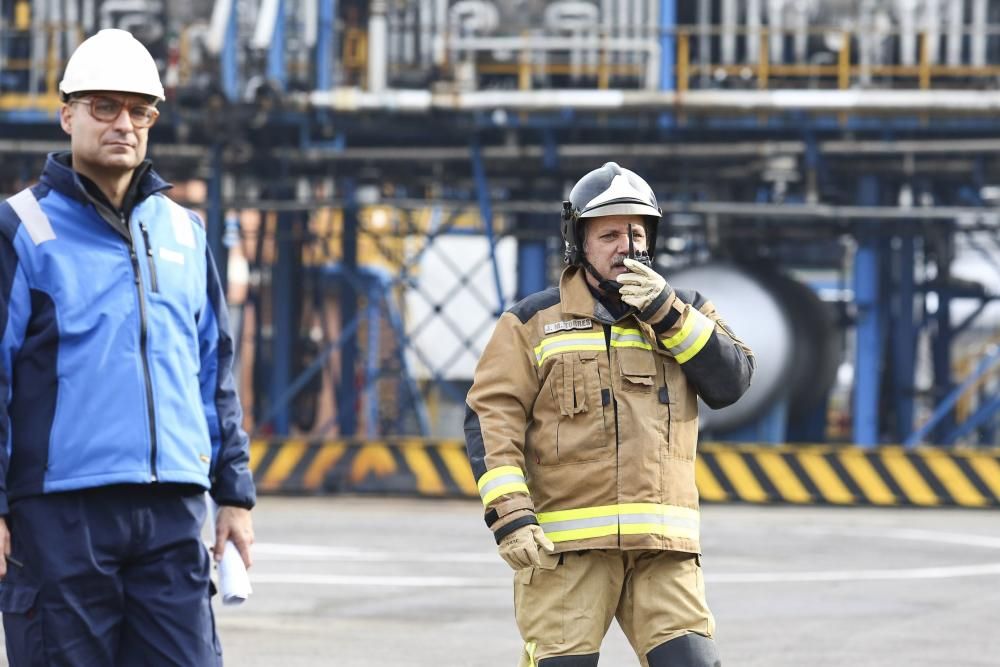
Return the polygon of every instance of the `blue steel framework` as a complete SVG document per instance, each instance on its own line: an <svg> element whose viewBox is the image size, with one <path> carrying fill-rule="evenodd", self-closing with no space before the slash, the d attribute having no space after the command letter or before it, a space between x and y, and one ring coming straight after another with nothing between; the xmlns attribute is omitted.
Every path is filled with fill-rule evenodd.
<svg viewBox="0 0 1000 667"><path fill-rule="evenodd" d="M687 234L689 247L706 248L741 259L759 259L778 229L799 239L800 248L821 247L840 234L856 239L857 251L843 263L851 267L856 348L852 420L853 440L865 447L888 441L949 443L978 431L980 441L993 445L1000 395L981 396L976 412L957 425L952 408L960 394L996 368L995 356L987 357L958 388L952 377L953 338L982 310L982 306L958 329L952 327L949 303L957 296L974 297L984 305L994 297L985 291L957 289L947 272L958 229L953 215L878 215L890 191L910 176L884 162L906 150L824 152L822 145L848 141L898 142L988 140L1000 136L1000 123L989 113L967 115L903 112L887 117L845 112L806 113L795 109L753 113L653 106L627 111L591 112L569 108L502 113L489 109L409 115L386 108L353 112L284 107L279 103L286 84L284 5L281 1L266 59L266 76L278 93L279 104L263 110L239 99L246 73L240 67L235 2L226 22L226 37L219 58L219 80L228 104L220 109L170 108L154 134L154 156L170 170L209 166L207 213L215 251L224 258L224 211L239 204L239 198L224 199L221 183L226 172L266 193L266 202L243 203L280 209L271 287L271 341L257 336L258 350L267 349L267 407L260 417L276 433L290 432L289 404L331 353L338 352L341 372L337 388L337 431L344 436L357 433L359 322L383 318L404 344L407 332L388 300L381 310L368 294L361 309L359 285L371 277L358 262L358 173L377 173L399 193L428 188L413 172L433 171L450 194L439 198L478 206L491 252L495 314L510 304L503 296L495 253L494 208L501 207L516 220L513 232L519 236L517 297L544 288L552 279L553 236L530 231L540 225L555 231L558 202L573 177L592 164L564 156L562 147L611 145L606 156L588 155L593 165L613 156L650 172L670 214L697 214L703 223L677 232ZM304 269L297 244L305 233L307 206L283 208L294 196L296 179L333 179L344 216L341 260L336 269L340 283L340 332L296 378L293 372L301 298L295 290ZM765 184L750 192L739 183L728 186L729 202L746 206L713 211L711 191L698 181L743 159L765 160L770 148L785 141L802 145L803 169L822 191L836 191L845 215L804 205L802 192L777 193ZM8 158L2 168L4 186L28 180L39 163L37 152L57 139L49 113L9 109L0 113ZM915 347L920 330L932 327L933 393L939 405L929 423L915 431ZM939 203L969 205L971 186L988 185L1000 176L998 166L973 149L978 169L939 185L926 172L918 178ZM338 82L336 1L320 2L315 89L328 90ZM676 3L661 0L660 89L669 93L677 84ZM741 435L774 442L784 436L786 417L780 405ZM421 434L431 429L419 389L407 378L409 399ZM242 132L250 135L252 158L241 161L227 154L230 139ZM931 292L937 295L937 311L914 313L914 299ZM378 374L377 360L370 352L366 362L368 409L372 409L371 379ZM935 280L916 283L918 260L937 269ZM754 209L753 204L785 203L781 221L767 219L771 209ZM875 155L870 172L859 176L847 163ZM718 159L683 151L685 145L715 147ZM798 252L763 255L779 264L796 264ZM427 159L409 160L396 155L395 148L427 152ZM742 153L725 145L734 141L756 142L760 148ZM212 128L230 125L229 139L214 139ZM521 158L503 151L511 144L525 149ZM663 152L641 150L648 145L665 145ZM997 233L989 220L977 228ZM377 342L369 332L368 352ZM400 205L414 205L404 194Z"/></svg>

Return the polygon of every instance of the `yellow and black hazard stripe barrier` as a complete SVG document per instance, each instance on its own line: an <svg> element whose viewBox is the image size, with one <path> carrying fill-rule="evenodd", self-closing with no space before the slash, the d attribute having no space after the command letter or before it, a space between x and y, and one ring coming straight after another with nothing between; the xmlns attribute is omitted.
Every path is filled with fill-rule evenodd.
<svg viewBox="0 0 1000 667"><path fill-rule="evenodd" d="M837 445L783 446L702 443L696 465L696 479L703 502L730 501L760 503L832 504L840 505L1000 507L1000 449L971 450L924 448L908 450L896 446L871 449ZM371 493L478 498L478 491L465 454L464 441L454 440L397 439L384 441L352 440L314 442L292 439L281 441L254 441L251 445L251 463L259 491L286 493Z"/></svg>

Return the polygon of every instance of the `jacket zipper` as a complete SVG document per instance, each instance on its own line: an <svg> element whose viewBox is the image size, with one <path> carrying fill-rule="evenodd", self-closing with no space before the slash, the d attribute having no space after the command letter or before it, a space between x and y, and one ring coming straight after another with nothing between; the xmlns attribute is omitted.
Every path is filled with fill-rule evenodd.
<svg viewBox="0 0 1000 667"><path fill-rule="evenodd" d="M151 290L154 293L158 292L158 286L156 270L152 248L150 242L148 231L148 227L145 222L140 221L139 225L144 241L150 276Z"/></svg>
<svg viewBox="0 0 1000 667"><path fill-rule="evenodd" d="M135 277L134 281L138 294L140 321L140 350L144 375L151 448L150 469L150 478L153 483L157 481L156 465L157 447L157 441L155 425L155 413L153 402L152 382L147 355L147 331L146 308L139 263L134 239L131 239L129 249L130 257ZM148 237L145 226L141 225L148 252L149 253ZM127 226L127 222L123 214L120 218L122 223ZM152 281L155 292L155 276ZM150 253L150 264L152 267L152 258Z"/></svg>

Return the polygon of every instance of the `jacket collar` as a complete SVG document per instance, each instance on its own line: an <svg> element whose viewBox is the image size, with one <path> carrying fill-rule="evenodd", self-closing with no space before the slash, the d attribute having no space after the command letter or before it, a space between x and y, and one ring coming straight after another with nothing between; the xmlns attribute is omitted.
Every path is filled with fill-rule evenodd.
<svg viewBox="0 0 1000 667"><path fill-rule="evenodd" d="M606 324L614 323L617 319L609 311L592 293L586 281L585 272L582 267L572 266L565 268L560 279L560 296L563 312L572 316L592 318Z"/></svg>
<svg viewBox="0 0 1000 667"><path fill-rule="evenodd" d="M49 153L40 180L44 184L64 195L86 204L92 202L78 174L71 168L71 154L67 151ZM136 171L140 174L136 204L156 193L173 187L152 170L150 160L145 160Z"/></svg>

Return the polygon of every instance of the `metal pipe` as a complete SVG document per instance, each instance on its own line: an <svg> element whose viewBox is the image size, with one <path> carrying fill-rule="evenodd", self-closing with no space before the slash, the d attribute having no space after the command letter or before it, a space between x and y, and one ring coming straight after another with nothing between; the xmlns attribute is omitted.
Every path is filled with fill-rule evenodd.
<svg viewBox="0 0 1000 667"><path fill-rule="evenodd" d="M960 65L962 61L962 51L964 31L964 2L953 1L947 3L948 10L947 33L947 64L953 66Z"/></svg>
<svg viewBox="0 0 1000 667"><path fill-rule="evenodd" d="M675 65L676 35L676 0L660 0L659 8L660 47L659 88L663 91L671 91L676 88Z"/></svg>
<svg viewBox="0 0 1000 667"><path fill-rule="evenodd" d="M923 31L926 36L927 44L927 59L930 64L937 64L940 59L939 55L940 49L940 11L939 0L924 0L924 10Z"/></svg>
<svg viewBox="0 0 1000 667"><path fill-rule="evenodd" d="M446 63L448 50L447 45L447 41L453 36L448 34L450 28L448 20L447 0L435 0L434 11L434 18L435 30L433 42L433 56L435 64L442 65Z"/></svg>
<svg viewBox="0 0 1000 667"><path fill-rule="evenodd" d="M747 32L746 45L746 62L757 62L759 59L761 35L761 0L747 0L746 5L746 22Z"/></svg>
<svg viewBox="0 0 1000 667"><path fill-rule="evenodd" d="M738 9L736 0L722 0L721 5L721 27L722 31L721 46L721 62L726 65L733 64L736 59L736 32L738 17Z"/></svg>
<svg viewBox="0 0 1000 667"><path fill-rule="evenodd" d="M916 62L916 0L896 0L896 8L900 34L899 49L899 62L905 66L913 66Z"/></svg>
<svg viewBox="0 0 1000 667"><path fill-rule="evenodd" d="M709 77L708 66L711 62L711 0L699 0L698 7L698 61L701 73L699 78L701 87L707 88L709 81Z"/></svg>
<svg viewBox="0 0 1000 667"><path fill-rule="evenodd" d="M971 54L971 64L974 66L984 66L986 63L986 50L987 42L986 37L987 17L987 0L972 0L971 29L972 29L970 50Z"/></svg>
<svg viewBox="0 0 1000 667"><path fill-rule="evenodd" d="M387 63L386 40L387 27L386 14L386 0L371 0L368 31L369 36L368 43L368 66L367 89L373 93L380 93L386 89L387 74L386 67Z"/></svg>
<svg viewBox="0 0 1000 667"><path fill-rule="evenodd" d="M796 0L794 7L794 57L796 63L803 63L807 61L808 38L809 18L808 14L809 6L809 0Z"/></svg>
<svg viewBox="0 0 1000 667"><path fill-rule="evenodd" d="M388 109L398 112L423 112L433 109L470 110L536 110L574 108L579 110L660 109L676 106L692 110L783 111L793 110L865 112L916 111L990 114L1000 112L1000 91L942 90L692 90L682 96L673 91L567 89L539 91L482 91L435 93L426 90L386 89L379 91L364 91L357 88L339 88L331 90L289 95L289 100L304 105L348 111Z"/></svg>
<svg viewBox="0 0 1000 667"><path fill-rule="evenodd" d="M785 38L783 17L785 4L785 0L768 0L768 15L770 50L770 62L778 64L784 63L784 44Z"/></svg>

